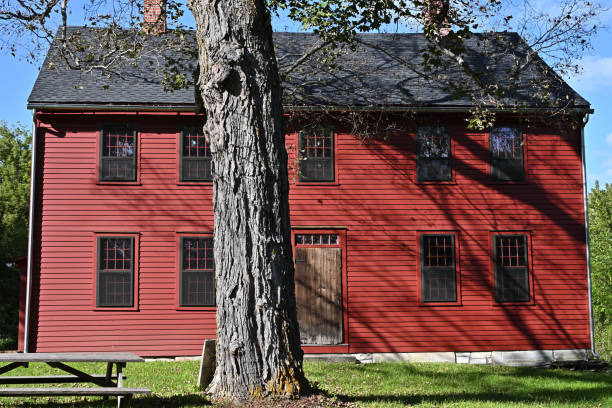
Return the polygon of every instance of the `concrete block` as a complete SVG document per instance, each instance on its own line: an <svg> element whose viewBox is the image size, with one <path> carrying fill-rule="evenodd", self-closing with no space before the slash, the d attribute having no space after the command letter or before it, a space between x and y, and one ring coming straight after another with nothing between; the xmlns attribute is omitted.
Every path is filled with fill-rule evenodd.
<svg viewBox="0 0 612 408"><path fill-rule="evenodd" d="M199 356L181 356L175 358L175 361L190 361L199 360L203 357Z"/></svg>
<svg viewBox="0 0 612 408"><path fill-rule="evenodd" d="M493 364L496 364L510 366L539 366L551 363L553 359L553 354L552 350L530 350L528 351L502 351L492 352L492 357L491 357Z"/></svg>
<svg viewBox="0 0 612 408"><path fill-rule="evenodd" d="M556 362L565 362L580 361L584 361L587 359L587 355L588 351L583 349L576 349L572 350L553 350L553 360Z"/></svg>
<svg viewBox="0 0 612 408"><path fill-rule="evenodd" d="M424 352L422 353L373 353L375 362L444 362L455 363L455 352Z"/></svg>
<svg viewBox="0 0 612 408"><path fill-rule="evenodd" d="M317 362L322 362L345 363L358 363L359 361L354 354L305 354L304 357L304 361Z"/></svg>
<svg viewBox="0 0 612 408"><path fill-rule="evenodd" d="M355 354L355 356L359 362L360 363L365 364L374 363L374 359L372 354L370 353L358 353L360 354Z"/></svg>
<svg viewBox="0 0 612 408"><path fill-rule="evenodd" d="M462 356L456 355L456 363L459 364L469 364L470 362L470 357L468 356Z"/></svg>
<svg viewBox="0 0 612 408"><path fill-rule="evenodd" d="M482 359L491 358L492 352L472 352L468 354L470 354L470 358L475 359Z"/></svg>

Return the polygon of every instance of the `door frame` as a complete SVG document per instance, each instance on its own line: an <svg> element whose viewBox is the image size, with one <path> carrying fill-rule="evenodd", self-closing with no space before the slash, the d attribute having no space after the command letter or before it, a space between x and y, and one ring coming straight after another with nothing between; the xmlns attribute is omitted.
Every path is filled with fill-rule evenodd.
<svg viewBox="0 0 612 408"><path fill-rule="evenodd" d="M344 227L310 227L292 226L291 236L292 244L293 261L295 266L295 234L338 234L338 243L334 245L310 245L300 244L299 248L340 248L341 252L341 276L343 328L342 331L342 344L338 345L311 345L303 346L304 351L308 353L319 353L348 352L348 296L347 273L347 229Z"/></svg>

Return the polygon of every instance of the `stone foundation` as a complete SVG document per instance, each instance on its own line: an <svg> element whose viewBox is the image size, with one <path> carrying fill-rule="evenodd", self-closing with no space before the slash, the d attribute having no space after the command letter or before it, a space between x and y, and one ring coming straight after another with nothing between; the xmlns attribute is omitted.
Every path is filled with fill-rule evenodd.
<svg viewBox="0 0 612 408"><path fill-rule="evenodd" d="M413 353L372 353L350 354L306 354L304 358L307 361L358 362L363 363L386 362L423 362L469 364L476 364L532 367L537 366L545 366L559 362L576 362L588 360L589 350L583 349L574 349L572 350L546 350L467 352L435 352Z"/></svg>

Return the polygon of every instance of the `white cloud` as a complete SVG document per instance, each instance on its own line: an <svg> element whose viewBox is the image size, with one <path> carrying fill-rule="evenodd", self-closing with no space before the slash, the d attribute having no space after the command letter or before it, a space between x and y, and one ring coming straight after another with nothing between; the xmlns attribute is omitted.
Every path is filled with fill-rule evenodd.
<svg viewBox="0 0 612 408"><path fill-rule="evenodd" d="M605 139L607 144L611 146L612 146L612 133L611 133L607 135Z"/></svg>
<svg viewBox="0 0 612 408"><path fill-rule="evenodd" d="M582 73L579 75L568 79L570 83L578 92L589 90L607 91L605 88L612 88L612 57L586 56L580 63L582 67Z"/></svg>

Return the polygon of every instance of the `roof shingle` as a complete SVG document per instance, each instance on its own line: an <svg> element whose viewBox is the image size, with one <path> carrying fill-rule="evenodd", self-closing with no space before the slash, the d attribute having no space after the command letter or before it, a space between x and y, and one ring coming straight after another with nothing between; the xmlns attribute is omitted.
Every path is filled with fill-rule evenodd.
<svg viewBox="0 0 612 408"><path fill-rule="evenodd" d="M469 107L474 105L473 94L480 92L474 81L455 64L443 64L437 71L424 76L420 73L423 62L422 52L428 45L424 34L358 34L354 51L347 47L330 51L336 56L331 66L320 63L320 54L314 54L283 80L285 105L386 107ZM161 72L164 68L164 56L158 52L144 52L136 61L127 61L116 67L111 78L96 71L88 72L69 69L60 57L54 44L49 51L28 100L30 107L51 104L156 105L171 106L194 106L196 102L193 86L171 92L164 90ZM589 103L577 93L537 57L516 79L509 74L519 59L531 51L516 33L473 34L465 43L464 62L487 83L498 84L508 91L502 99L491 103L506 106L539 107L542 103L541 85L545 82L547 89L546 103L588 109ZM277 58L281 72L319 40L314 34L278 32L274 34ZM94 29L71 27L69 33L79 32L82 37L94 40ZM186 75L192 76L196 61L188 61L183 70ZM186 40L195 45L193 33ZM474 91L465 93L465 85Z"/></svg>

